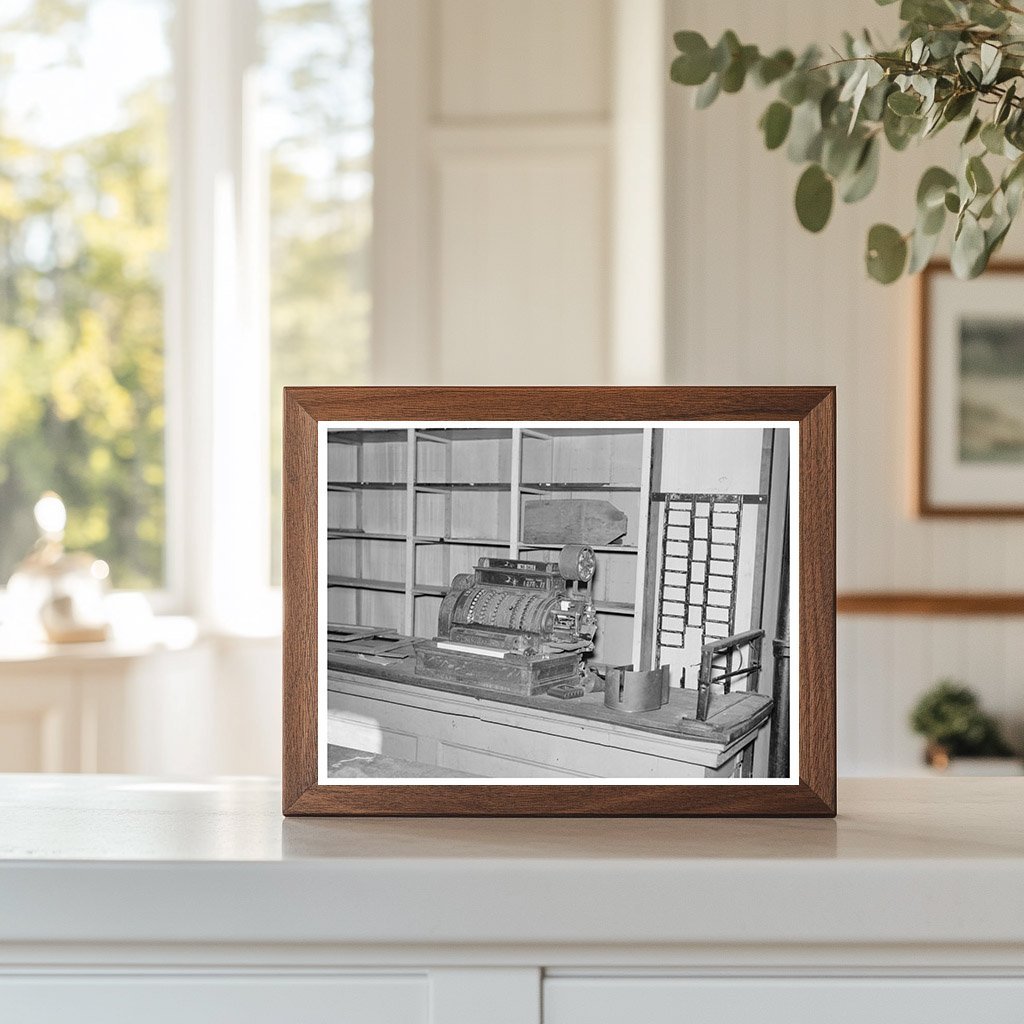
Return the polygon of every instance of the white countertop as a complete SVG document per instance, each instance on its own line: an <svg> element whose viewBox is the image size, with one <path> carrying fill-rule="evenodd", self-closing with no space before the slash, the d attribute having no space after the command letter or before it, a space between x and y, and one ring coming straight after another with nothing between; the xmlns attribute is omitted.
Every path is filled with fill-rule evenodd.
<svg viewBox="0 0 1024 1024"><path fill-rule="evenodd" d="M277 783L239 778L188 783L124 776L0 776L0 942L231 942L367 944L467 947L580 943L615 946L767 943L902 944L1024 948L1024 781L1012 779L845 780L840 783L838 820L282 819Z"/></svg>

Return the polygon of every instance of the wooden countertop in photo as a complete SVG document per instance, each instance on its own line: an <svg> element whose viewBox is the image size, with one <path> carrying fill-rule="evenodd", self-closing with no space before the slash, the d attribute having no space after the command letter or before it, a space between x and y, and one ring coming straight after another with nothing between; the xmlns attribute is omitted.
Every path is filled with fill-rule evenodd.
<svg viewBox="0 0 1024 1024"><path fill-rule="evenodd" d="M481 687L420 676L415 673L415 659L411 657L399 659L347 657L329 654L328 690L340 687L341 674L407 684L416 687L551 712L610 725L629 727L648 733L697 741L726 745L758 728L771 716L772 697L762 694L738 692L712 695L707 721L696 721L697 689L671 688L667 705L653 711L630 713L605 707L603 692L593 692L576 698L562 699L544 694L523 696Z"/></svg>

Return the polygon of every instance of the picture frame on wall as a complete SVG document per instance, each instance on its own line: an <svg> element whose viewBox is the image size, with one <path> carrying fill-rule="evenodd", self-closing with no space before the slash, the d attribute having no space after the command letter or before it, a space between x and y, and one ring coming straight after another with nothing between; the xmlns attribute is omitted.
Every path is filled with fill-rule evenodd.
<svg viewBox="0 0 1024 1024"><path fill-rule="evenodd" d="M934 262L920 274L918 299L917 382L918 404L917 414L915 511L921 517L997 517L1024 516L1024 312L1020 298L1024 284L1024 263L991 263L982 277L964 282L956 278L946 262Z"/></svg>
<svg viewBox="0 0 1024 1024"><path fill-rule="evenodd" d="M285 388L283 556L284 644L284 813L288 815L835 815L835 396L833 388L342 388Z"/></svg>

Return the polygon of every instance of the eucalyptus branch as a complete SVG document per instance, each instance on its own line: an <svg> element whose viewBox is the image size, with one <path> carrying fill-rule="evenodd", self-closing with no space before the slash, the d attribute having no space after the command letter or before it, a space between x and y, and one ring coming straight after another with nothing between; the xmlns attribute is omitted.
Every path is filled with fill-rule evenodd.
<svg viewBox="0 0 1024 1024"><path fill-rule="evenodd" d="M766 54L727 31L713 47L699 33L683 31L674 36L679 54L673 62L670 76L682 85L697 87L696 105L703 110L722 93L739 92L749 81L777 92L758 122L768 150L784 147L790 160L804 166L794 197L799 223L812 232L823 230L831 216L837 194L846 203L858 202L872 191L879 175L879 152L884 142L898 152L960 120L964 125L960 163L954 168L930 167L917 188L914 228L904 232L880 223L869 230L865 264L870 275L884 284L921 270L932 257L948 220L954 221L952 267L961 278L979 275L1001 245L1024 200L1024 27L1012 17L1024 15L1024 10L1008 0L990 0L989 5L965 0L901 0L899 11L902 24L896 49L877 49L866 32L859 40L847 34L843 48L831 48L837 59L823 62L816 47L797 58L789 49ZM885 7L895 0L875 0Z"/></svg>

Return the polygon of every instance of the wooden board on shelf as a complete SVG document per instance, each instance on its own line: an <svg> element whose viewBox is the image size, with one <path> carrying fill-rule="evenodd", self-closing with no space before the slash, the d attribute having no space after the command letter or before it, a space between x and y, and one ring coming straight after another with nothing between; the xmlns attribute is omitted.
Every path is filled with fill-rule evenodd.
<svg viewBox="0 0 1024 1024"><path fill-rule="evenodd" d="M623 537L627 532L628 522L626 514L610 502L602 499L564 498L566 499L526 501L523 510L522 541L527 544L560 543L580 543L596 545L608 545Z"/></svg>

